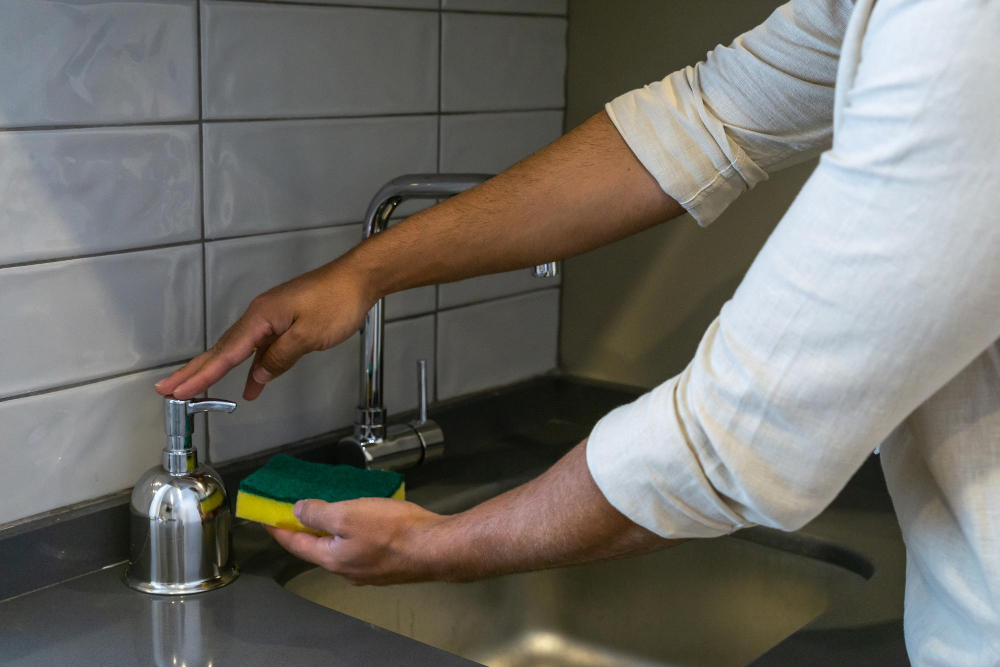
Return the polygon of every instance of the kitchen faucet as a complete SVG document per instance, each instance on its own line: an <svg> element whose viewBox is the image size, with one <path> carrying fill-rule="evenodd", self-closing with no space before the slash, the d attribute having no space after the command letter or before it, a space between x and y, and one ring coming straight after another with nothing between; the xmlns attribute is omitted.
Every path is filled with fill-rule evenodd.
<svg viewBox="0 0 1000 667"><path fill-rule="evenodd" d="M344 438L339 442L338 453L340 462L361 467L380 469L400 469L414 466L438 457L444 452L444 437L441 428L427 416L428 391L425 359L418 361L419 417L411 422L388 425L383 394L384 299L380 299L367 313L361 331L360 397L352 435ZM363 231L363 240L385 230L395 208L403 201L409 199L441 199L459 194L493 177L488 174L413 174L398 177L380 188L367 209ZM533 272L536 277L552 277L558 274L558 264L552 262L534 267Z"/></svg>

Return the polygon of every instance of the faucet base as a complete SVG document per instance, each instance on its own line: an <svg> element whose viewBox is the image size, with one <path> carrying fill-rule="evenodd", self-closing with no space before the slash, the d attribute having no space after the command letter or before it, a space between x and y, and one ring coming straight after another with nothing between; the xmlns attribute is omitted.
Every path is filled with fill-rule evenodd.
<svg viewBox="0 0 1000 667"><path fill-rule="evenodd" d="M439 426L431 420L421 422L414 422L389 426L384 438L374 439L359 438L355 435L343 438L338 445L338 463L369 469L390 470L400 470L413 467L438 457L443 453L443 433Z"/></svg>

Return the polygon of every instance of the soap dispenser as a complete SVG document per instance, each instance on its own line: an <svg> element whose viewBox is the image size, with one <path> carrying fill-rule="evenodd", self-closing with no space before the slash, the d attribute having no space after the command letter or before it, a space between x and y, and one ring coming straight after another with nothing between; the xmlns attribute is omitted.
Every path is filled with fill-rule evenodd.
<svg viewBox="0 0 1000 667"><path fill-rule="evenodd" d="M143 475L133 489L130 505L130 562L125 574L125 582L132 588L143 592L167 595L181 595L211 590L231 582L238 576L238 569L233 559L231 533L232 515L222 480L214 470L198 463L197 450L192 446L193 415L200 412L233 412L237 407L235 402L214 399L181 400L168 396L163 399L165 432L168 440L162 454L162 463Z"/></svg>

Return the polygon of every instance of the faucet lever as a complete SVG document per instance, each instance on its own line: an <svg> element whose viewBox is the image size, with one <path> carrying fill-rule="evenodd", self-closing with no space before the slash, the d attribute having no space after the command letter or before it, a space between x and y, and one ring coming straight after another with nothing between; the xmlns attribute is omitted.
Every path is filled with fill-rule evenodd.
<svg viewBox="0 0 1000 667"><path fill-rule="evenodd" d="M426 359L421 359L417 361L419 413L418 424L425 424L428 420L428 384L426 364Z"/></svg>
<svg viewBox="0 0 1000 667"><path fill-rule="evenodd" d="M558 262L550 262L543 264L537 265L532 269L533 276L542 278L549 277L556 277L559 273Z"/></svg>
<svg viewBox="0 0 1000 667"><path fill-rule="evenodd" d="M204 412L219 412L232 413L237 407L236 403L228 400L214 399L207 398L202 400L188 403L186 411L188 414L192 414Z"/></svg>

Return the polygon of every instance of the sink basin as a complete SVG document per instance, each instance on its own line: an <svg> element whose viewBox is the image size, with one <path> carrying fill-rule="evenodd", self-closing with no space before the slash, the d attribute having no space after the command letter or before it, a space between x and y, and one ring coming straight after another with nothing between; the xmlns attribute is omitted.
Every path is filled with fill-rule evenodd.
<svg viewBox="0 0 1000 667"><path fill-rule="evenodd" d="M735 536L689 542L665 551L634 558L509 576L468 584L429 583L383 587L354 587L322 569L309 570L287 581L285 588L313 602L492 667L744 666L817 617L841 596L851 595L865 580L865 576L840 565L819 542L803 550L800 537L797 547L781 548L781 536L774 535L756 541Z"/></svg>

